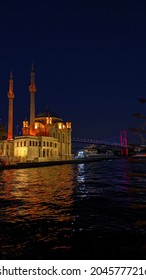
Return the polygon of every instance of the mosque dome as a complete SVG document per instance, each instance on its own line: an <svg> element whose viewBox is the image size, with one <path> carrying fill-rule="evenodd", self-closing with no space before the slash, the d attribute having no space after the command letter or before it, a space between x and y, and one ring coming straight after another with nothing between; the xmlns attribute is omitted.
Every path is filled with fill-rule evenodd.
<svg viewBox="0 0 146 280"><path fill-rule="evenodd" d="M58 116L55 112L47 110L44 111L36 115L35 119L43 119L49 117L50 117L55 120L57 120L54 122L58 121L62 121L62 117L61 119L60 116Z"/></svg>
<svg viewBox="0 0 146 280"><path fill-rule="evenodd" d="M55 113L51 111L46 110L46 111L40 113L36 115L36 118L45 118L49 117L56 118L60 119L60 117Z"/></svg>

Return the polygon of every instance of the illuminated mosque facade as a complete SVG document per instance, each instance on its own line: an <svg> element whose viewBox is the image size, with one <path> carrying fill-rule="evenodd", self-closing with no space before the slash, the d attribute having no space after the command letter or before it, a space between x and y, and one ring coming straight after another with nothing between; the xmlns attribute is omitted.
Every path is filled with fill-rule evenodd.
<svg viewBox="0 0 146 280"><path fill-rule="evenodd" d="M13 137L13 103L14 99L13 80L12 74L11 72L9 81L8 102L8 122L7 139L0 139L0 159L10 164L20 162L34 162L32 161L41 162L59 160L67 160L72 159L71 148L71 122L64 123L62 119L51 112L45 111L47 112L35 116L35 95L37 90L35 82L35 73L32 65L31 75L31 79L29 88L30 98L30 121L26 120L23 121L22 130L22 136Z"/></svg>

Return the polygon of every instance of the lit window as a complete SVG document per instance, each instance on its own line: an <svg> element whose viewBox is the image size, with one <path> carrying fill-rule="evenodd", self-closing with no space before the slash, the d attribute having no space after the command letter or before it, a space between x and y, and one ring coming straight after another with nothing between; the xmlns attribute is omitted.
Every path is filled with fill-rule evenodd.
<svg viewBox="0 0 146 280"><path fill-rule="evenodd" d="M58 123L58 128L61 129L62 129L62 123Z"/></svg>
<svg viewBox="0 0 146 280"><path fill-rule="evenodd" d="M67 128L71 128L71 122L66 122L66 126Z"/></svg>
<svg viewBox="0 0 146 280"><path fill-rule="evenodd" d="M23 121L23 128L27 128L28 126L28 121Z"/></svg>
<svg viewBox="0 0 146 280"><path fill-rule="evenodd" d="M50 117L51 118L47 117L46 120L46 124L52 124L52 118Z"/></svg>
<svg viewBox="0 0 146 280"><path fill-rule="evenodd" d="M38 123L35 123L35 129L39 128L38 127Z"/></svg>

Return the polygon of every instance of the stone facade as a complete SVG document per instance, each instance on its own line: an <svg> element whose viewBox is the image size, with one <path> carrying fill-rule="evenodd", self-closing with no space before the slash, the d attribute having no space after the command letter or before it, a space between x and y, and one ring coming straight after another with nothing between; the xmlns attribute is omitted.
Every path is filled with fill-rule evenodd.
<svg viewBox="0 0 146 280"><path fill-rule="evenodd" d="M3 140L2 138L0 141L0 160L5 162L7 164L18 162L30 162L39 161L43 162L46 161L63 160L67 160L72 159L71 148L71 122L64 123L62 119L53 113L48 111L39 115L35 116L35 95L36 91L35 80L35 76L33 67L32 66L31 78L31 82L29 87L30 97L30 121L27 120L23 121L22 130L22 136L13 137L12 133L13 131L12 124L13 126L13 120L11 120L10 116L14 117L13 116L13 106L10 107L10 99L14 99L13 84L13 79L11 74L9 82L9 92L13 93L12 97L8 95L9 101L9 109L8 128L7 139Z"/></svg>
<svg viewBox="0 0 146 280"><path fill-rule="evenodd" d="M49 125L49 129L47 126L46 130L48 129L50 133L47 135L41 135L44 133L36 133L38 135L34 136L28 135L18 136L11 140L0 140L0 158L6 162L9 163L21 162L42 161L65 160L72 159L71 148L71 123L67 121L66 125L61 122L57 122L57 123ZM35 129L38 132L38 128ZM43 126L43 130L45 129Z"/></svg>
<svg viewBox="0 0 146 280"><path fill-rule="evenodd" d="M48 118L43 116L40 121L40 117L35 119L35 132L36 136L31 136L26 134L27 128L24 121L23 124L23 136L15 137L14 142L14 157L21 161L39 161L60 160L72 159L71 148L71 123L69 122L63 124L62 120L56 122L56 118L52 118L52 124L47 124ZM46 121L45 125L42 123ZM39 118L39 123L38 121Z"/></svg>

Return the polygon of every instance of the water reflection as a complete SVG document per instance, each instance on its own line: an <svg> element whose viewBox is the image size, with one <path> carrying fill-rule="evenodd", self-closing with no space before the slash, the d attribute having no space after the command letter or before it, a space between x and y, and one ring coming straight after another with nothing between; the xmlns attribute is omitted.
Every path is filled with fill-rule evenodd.
<svg viewBox="0 0 146 280"><path fill-rule="evenodd" d="M85 181L85 164L84 163L82 164L78 164L77 166L78 172L77 177L77 181L80 183L84 183Z"/></svg>
<svg viewBox="0 0 146 280"><path fill-rule="evenodd" d="M72 192L73 194L73 170L71 165L63 165L65 166L48 167L32 169L13 170L5 170L1 175L0 179L2 187L0 194L0 198L3 202L0 217L1 220L5 220L13 222L20 220L27 219L39 219L48 217L62 221L70 219L71 212L73 201Z"/></svg>
<svg viewBox="0 0 146 280"><path fill-rule="evenodd" d="M139 254L139 257L146 256L144 248L145 244L146 224L146 202L145 179L141 176L131 176L130 174L139 174L143 171L145 174L145 167L130 164L125 160L109 161L111 162L104 161L87 164L55 166L32 169L12 170L6 170L0 173L0 203L1 207L0 216L0 243L2 248L0 252L0 257L9 259L26 258L49 259L55 258L59 259L68 256L72 259L80 257L90 259L93 251L96 255L96 259L106 258L110 259L110 252L115 252L114 258L127 256L127 251L131 257L134 251ZM67 251L71 255L64 255ZM138 236L135 243L135 235Z"/></svg>

